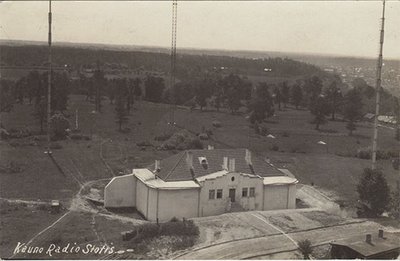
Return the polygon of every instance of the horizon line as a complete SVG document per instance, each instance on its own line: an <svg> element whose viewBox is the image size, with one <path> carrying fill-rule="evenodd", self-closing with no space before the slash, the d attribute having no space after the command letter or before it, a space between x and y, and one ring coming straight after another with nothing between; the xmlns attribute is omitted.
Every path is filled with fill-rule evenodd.
<svg viewBox="0 0 400 261"><path fill-rule="evenodd" d="M304 52L282 51L275 51L240 49L225 49L213 48L187 47L183 47L183 46L176 49L203 51L214 51L237 52L247 52L262 53L266 54L271 53L278 53L292 55L297 55L318 56L334 58L346 58L369 59L377 59L377 57L356 55L353 56L345 54L322 53L318 52L317 53L309 52ZM145 45L123 44L106 43L84 42L57 41L56 41L51 42L53 45L57 43L62 44L76 44L93 45L114 46L127 47L131 47L154 48L165 49L169 50L170 48L169 46ZM36 40L16 39L0 39L1 42L33 42L47 44L47 41ZM387 57L386 60L384 55L384 60L400 61L400 57ZM250 60L251 58L246 57Z"/></svg>

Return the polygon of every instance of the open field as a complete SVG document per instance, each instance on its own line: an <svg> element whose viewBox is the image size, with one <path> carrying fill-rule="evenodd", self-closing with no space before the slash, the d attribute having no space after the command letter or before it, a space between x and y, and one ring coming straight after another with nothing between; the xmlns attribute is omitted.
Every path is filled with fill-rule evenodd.
<svg viewBox="0 0 400 261"><path fill-rule="evenodd" d="M370 123L359 123L357 130L351 138L348 134L343 121L329 121L319 133L310 122L311 117L308 111L286 108L279 112L266 123L270 133L277 138L272 139L256 134L249 127L244 114L235 115L225 112L190 110L181 107L175 111L176 130L167 125L170 106L145 102L136 102L125 127L131 129L125 133L119 132L115 123L114 106L104 99L101 113L93 113L94 105L86 101L84 96L71 95L67 113L70 117L71 129L75 129L75 113L77 113L80 133L90 136L92 140L70 140L56 141L62 148L53 150L52 159L43 153L45 149L45 137L41 135L19 139L4 140L0 142L1 157L0 163L3 167L15 161L22 171L15 173L0 173L0 197L11 200L19 199L48 201L57 198L68 208L76 195L83 185L90 181L102 180L92 192L101 196L102 185L114 176L128 172L131 168L145 167L156 159L164 158L177 152L157 150L162 143L153 139L158 136L186 129L194 133L201 133L205 128L213 131L210 141L203 141L203 145L212 144L217 148L235 147L248 148L263 157L269 158L275 166L287 168L304 184L311 184L334 199L344 201L347 206L353 205L357 198L355 187L364 167L370 167L370 161L353 157L357 149L369 146L372 131ZM260 213L259 219L246 213L226 214L225 219L205 218L198 222L201 232L198 246L273 233L270 226L265 226L260 218L280 228L287 233L297 233L301 230L337 224L347 223L343 219L305 211L300 214L278 214L270 217L267 213ZM112 242L125 249L129 248L121 239L121 232L132 227L132 223L121 221L130 219L110 219L95 212L83 212L75 208L53 228L36 239L34 243L46 244L55 239L61 243L69 241L85 244L92 241L100 244ZM14 203L2 204L2 213L0 257L8 257L18 241L28 240L56 220L58 216L26 207L19 207L14 211ZM37 134L40 128L32 115L33 105L15 105L13 112L1 114L3 125L8 129L27 128ZM393 138L394 130L381 127L379 134L379 144L381 149L388 150L398 149L399 145ZM400 175L392 168L390 160L380 160L379 164L390 184L393 188ZM79 239L76 231L86 231L87 238ZM212 126L213 119L221 122L221 127L217 128ZM316 143L321 140L327 142L325 146ZM277 151L271 149L273 145L280 147ZM136 145L142 142L148 142L146 146ZM163 257L159 252L152 256ZM86 258L98 258L97 254ZM90 195L90 190L85 189L85 193ZM224 235L228 227L230 232ZM14 229L21 226L25 229Z"/></svg>

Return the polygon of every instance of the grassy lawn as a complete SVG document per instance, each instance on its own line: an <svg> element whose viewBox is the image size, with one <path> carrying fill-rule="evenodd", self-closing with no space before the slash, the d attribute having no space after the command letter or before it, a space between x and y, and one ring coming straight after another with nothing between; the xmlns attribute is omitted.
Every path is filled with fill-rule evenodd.
<svg viewBox="0 0 400 261"><path fill-rule="evenodd" d="M75 128L75 115L77 111L80 133L90 136L92 140L84 141L69 140L57 141L62 148L53 150L53 160L43 153L46 145L44 136L35 141L32 137L0 141L0 165L5 166L15 161L22 170L17 173L0 172L0 196L4 198L34 200L44 200L59 199L66 205L77 192L83 182L107 178L128 172L133 168L145 167L156 159L162 159L177 152L157 150L162 143L154 140L155 137L180 130L171 128L167 123L169 119L169 106L144 102L136 102L130 113L129 123L124 126L130 130L123 133L118 131L114 114L114 105L110 105L108 100L103 101L102 113L92 113L94 105L86 101L84 96L71 95L67 113L70 117L71 128ZM369 147L371 141L372 129L370 123L359 123L353 136L348 136L344 121L330 121L318 131L309 123L312 118L308 111L286 108L281 111L276 111L276 115L265 124L275 139L255 134L249 127L244 113L235 116L226 112L206 111L179 109L175 110L175 120L178 125L187 129L194 133L200 133L207 129L213 131L212 140L203 141L204 145L212 144L217 148L235 147L240 148L249 148L258 155L269 158L275 166L287 168L303 183L310 184L311 182L334 198L344 200L351 206L357 198L356 185L363 169L371 165L370 161L353 157L359 148ZM37 242L48 243L55 240L61 243L72 241L82 245L91 242L111 242L123 248L129 247L122 242L120 232L131 229L132 225L90 214L72 213L55 228ZM55 220L56 216L24 207L14 210L14 206L5 205L2 209L1 242L2 251L9 252L17 241L27 240ZM27 128L38 133L39 127L32 115L33 104L15 105L12 112L2 114L2 120L7 129L14 128ZM380 127L379 138L380 149L389 150L398 149L399 145L394 139L394 130ZM379 167L383 169L389 184L393 187L400 176L392 167L389 160L379 160ZM208 242L204 237L218 241L220 236L216 231L210 229L200 235L200 241ZM221 121L221 128L216 128L211 125L214 120ZM163 254L153 252L153 256L162 258ZM138 146L142 142L147 142L151 146ZM324 141L328 145L318 145L317 141ZM164 239L158 244L163 244L171 239ZM89 256L83 258L100 258L96 255ZM97 191L102 191L102 186L96 186ZM68 258L78 258L81 256L68 256ZM243 231L237 228L238 236ZM13 233L18 230L25 234ZM277 150L272 150L274 144ZM256 234L260 231L250 231ZM275 222L284 220L283 217ZM78 237L85 234L85 238Z"/></svg>
<svg viewBox="0 0 400 261"><path fill-rule="evenodd" d="M43 229L60 217L64 213L52 214L47 211L37 207L37 205L17 204L11 203L1 200L0 203L0 213L1 217L0 226L0 258L7 258L11 256L18 242L27 242L39 231Z"/></svg>
<svg viewBox="0 0 400 261"><path fill-rule="evenodd" d="M68 112L72 129L75 123L75 113L77 112L80 132L93 137L91 141L79 141L67 140L58 142L64 147L53 152L54 160L65 170L63 175L54 164L43 152L45 143L39 142L39 146L21 145L12 147L9 142L1 142L2 157L1 165L13 160L20 162L23 167L23 172L14 174L0 174L2 197L49 198L69 198L78 188L77 181L68 173L72 173L82 182L109 177L124 172L129 172L131 168L144 167L155 160L169 156L176 152L156 150L161 143L153 139L157 136L176 131L167 125L170 106L145 102L136 102L130 114L130 119L126 126L130 131L123 133L119 132L115 123L114 106L104 99L101 113L92 113L94 105L86 101L84 96L71 95ZM371 142L372 127L370 123L358 123L354 136L349 136L343 121L328 121L318 132L310 122L313 118L308 111L291 108L283 108L282 111L276 110L276 115L268 120L266 126L275 139L255 134L253 129L249 129L245 114L235 115L225 112L208 111L204 112L178 109L174 112L177 124L195 133L199 133L206 129L213 130L212 140L204 141L204 145L213 144L216 148L235 147L248 147L255 152L272 160L277 166L289 168L301 182L313 183L329 191L334 191L344 199L355 200L355 186L363 168L370 166L370 161L354 158L358 149L370 146ZM8 128L20 128L26 126L37 131L38 126L31 114L32 105L16 105L13 111L3 116L4 125ZM386 150L398 149L399 144L393 139L394 131L387 128L379 128L379 148ZM392 185L396 179L396 173L392 168L389 160L383 160L378 163ZM213 119L220 121L222 125L219 129L212 126ZM147 141L151 146L141 147L136 144ZM103 162L102 157L113 170L111 171ZM317 141L324 141L328 145L320 145ZM278 150L271 150L274 145ZM52 183L51 187L46 185Z"/></svg>

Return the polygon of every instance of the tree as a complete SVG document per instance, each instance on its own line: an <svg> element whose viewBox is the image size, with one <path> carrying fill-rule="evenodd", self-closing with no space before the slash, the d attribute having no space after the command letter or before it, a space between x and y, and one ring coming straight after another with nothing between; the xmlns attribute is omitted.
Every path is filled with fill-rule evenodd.
<svg viewBox="0 0 400 261"><path fill-rule="evenodd" d="M14 91L14 95L15 99L17 99L19 104L23 104L24 100L25 93L26 89L26 77L21 77L20 80L19 78L15 84Z"/></svg>
<svg viewBox="0 0 400 261"><path fill-rule="evenodd" d="M93 75L93 81L95 92L95 105L96 111L101 112L101 106L102 108L101 102L103 94L103 91L106 84L106 79L103 71L101 69L100 71L99 64Z"/></svg>
<svg viewBox="0 0 400 261"><path fill-rule="evenodd" d="M289 87L286 80L282 83L281 94L282 98L281 98L285 108L287 107L287 103L289 102L290 95L289 91Z"/></svg>
<svg viewBox="0 0 400 261"><path fill-rule="evenodd" d="M218 91L215 96L214 103L214 105L218 112L219 112L219 111L222 106L224 99L222 93L219 91Z"/></svg>
<svg viewBox="0 0 400 261"><path fill-rule="evenodd" d="M129 119L127 115L128 115L127 110L126 111L124 104L125 106L124 98L122 95L118 95L116 99L115 109L116 115L116 121L119 127L119 131L122 131L122 126L123 124L128 122Z"/></svg>
<svg viewBox="0 0 400 261"><path fill-rule="evenodd" d="M330 85L326 91L326 97L328 101L329 105L329 109L331 114L331 120L335 121L335 114L341 99L342 98L341 91L336 81L333 81Z"/></svg>
<svg viewBox="0 0 400 261"><path fill-rule="evenodd" d="M218 82L218 86L221 86L222 92L226 98L227 104L232 113L237 112L242 105L241 100L246 98L246 100L250 99L252 86L250 82L243 79L239 76L235 74L230 74L222 79Z"/></svg>
<svg viewBox="0 0 400 261"><path fill-rule="evenodd" d="M310 255L311 255L313 250L312 249L312 245L310 240L306 239L304 240L302 240L297 243L299 249L303 256L303 259L310 259Z"/></svg>
<svg viewBox="0 0 400 261"><path fill-rule="evenodd" d="M344 102L344 104L345 102L343 114L344 112L344 118L349 121L348 122L346 126L346 127L349 131L349 135L351 136L354 130L356 130L355 122L361 118L362 116L362 98L360 93L358 89L352 89L345 95Z"/></svg>
<svg viewBox="0 0 400 261"><path fill-rule="evenodd" d="M311 108L311 112L315 117L313 121L316 125L315 129L318 130L319 130L320 125L324 124L327 122L325 117L329 114L329 108L325 97L321 96L319 96L313 103Z"/></svg>
<svg viewBox="0 0 400 261"><path fill-rule="evenodd" d="M43 133L43 126L46 120L47 116L47 103L45 99L45 97L38 102L35 103L35 110L33 114L34 117L39 121L40 127L40 132Z"/></svg>
<svg viewBox="0 0 400 261"><path fill-rule="evenodd" d="M142 96L142 90L140 86L141 82L141 79L139 78L135 78L134 83L134 95L137 99L138 98Z"/></svg>
<svg viewBox="0 0 400 261"><path fill-rule="evenodd" d="M297 83L293 86L292 87L291 98L294 105L295 105L296 109L298 109L298 107L302 101L303 97L303 92L301 87L300 84Z"/></svg>
<svg viewBox="0 0 400 261"><path fill-rule="evenodd" d="M11 83L5 80L1 79L0 82L0 113L3 112L10 112L15 102L15 100L13 96L12 91Z"/></svg>
<svg viewBox="0 0 400 261"><path fill-rule="evenodd" d="M207 104L207 98L209 98L212 94L214 82L210 79L209 78L205 78L196 84L197 85L195 89L195 99L196 103L200 106L202 112L204 106L208 105Z"/></svg>
<svg viewBox="0 0 400 261"><path fill-rule="evenodd" d="M28 96L29 104L32 104L32 101L35 97L38 102L42 96L44 93L45 87L47 87L42 81L42 77L39 73L38 71L30 71L28 75L26 77L26 92Z"/></svg>
<svg viewBox="0 0 400 261"><path fill-rule="evenodd" d="M68 76L64 73L53 73L53 82L51 87L52 91L51 98L51 110L54 111L58 111L62 112L66 110L67 108L70 85L68 78ZM48 73L44 74L47 83L47 74Z"/></svg>
<svg viewBox="0 0 400 261"><path fill-rule="evenodd" d="M153 102L161 102L162 100L162 95L165 88L164 79L160 77L148 76L147 75L145 82L144 81L145 89L145 94L146 100Z"/></svg>
<svg viewBox="0 0 400 261"><path fill-rule="evenodd" d="M373 170L369 168L365 168L363 173L357 186L357 191L359 195L359 198L364 207L367 209L367 213L363 213L368 216L375 217L380 216L388 207L390 200L390 190L386 180L383 174L380 170Z"/></svg>
<svg viewBox="0 0 400 261"><path fill-rule="evenodd" d="M240 90L235 88L231 88L233 89L229 89L227 93L227 104L232 113L233 113L237 112L242 105L241 100Z"/></svg>
<svg viewBox="0 0 400 261"><path fill-rule="evenodd" d="M394 96L393 99L393 107L394 113L396 120L395 140L400 141L400 103L399 98Z"/></svg>
<svg viewBox="0 0 400 261"><path fill-rule="evenodd" d="M400 185L398 180L397 182L397 186L396 190L391 193L391 199L389 205L390 215L395 218L398 219L400 218Z"/></svg>
<svg viewBox="0 0 400 261"><path fill-rule="evenodd" d="M251 112L250 121L250 122L254 124L256 123L260 123L267 117L269 117L273 115L274 111L273 105L273 101L271 95L270 96L268 85L265 83L259 83L259 84L256 89L256 94L252 99L250 102L248 107Z"/></svg>
<svg viewBox="0 0 400 261"><path fill-rule="evenodd" d="M308 104L310 108L315 106L315 104L314 104L317 100L320 94L321 94L322 86L322 81L318 76L314 76L310 78L305 80L304 89L307 95L308 100Z"/></svg>
<svg viewBox="0 0 400 261"><path fill-rule="evenodd" d="M282 98L281 91L280 91L278 86L276 86L274 90L275 102L276 103L278 104L278 109L281 110L281 106Z"/></svg>
<svg viewBox="0 0 400 261"><path fill-rule="evenodd" d="M50 119L50 124L53 135L53 138L58 139L64 139L67 135L67 130L69 127L69 123L67 119L60 113L55 113Z"/></svg>
<svg viewBox="0 0 400 261"><path fill-rule="evenodd" d="M112 104L113 104L115 99L116 89L117 88L116 84L116 80L114 79L111 80L107 82L110 84L108 84L107 89L107 95L109 99L111 105Z"/></svg>

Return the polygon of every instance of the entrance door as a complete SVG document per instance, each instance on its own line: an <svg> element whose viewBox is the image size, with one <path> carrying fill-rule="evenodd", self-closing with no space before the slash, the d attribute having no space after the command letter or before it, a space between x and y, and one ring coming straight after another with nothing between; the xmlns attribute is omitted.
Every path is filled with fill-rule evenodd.
<svg viewBox="0 0 400 261"><path fill-rule="evenodd" d="M229 197L231 200L231 202L235 202L235 189L233 188L234 189L229 189Z"/></svg>

